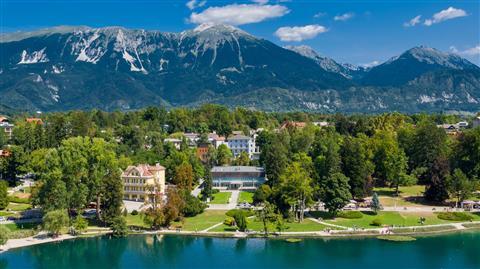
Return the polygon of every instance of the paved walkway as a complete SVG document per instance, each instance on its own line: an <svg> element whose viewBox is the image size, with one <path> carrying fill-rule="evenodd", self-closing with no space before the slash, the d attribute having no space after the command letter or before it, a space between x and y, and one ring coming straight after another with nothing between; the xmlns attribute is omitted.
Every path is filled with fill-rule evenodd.
<svg viewBox="0 0 480 269"><path fill-rule="evenodd" d="M349 227L337 225L321 221L317 219L313 218L308 218L308 219L323 225L337 228L345 229L349 229Z"/></svg>
<svg viewBox="0 0 480 269"><path fill-rule="evenodd" d="M194 190L193 189L191 193L194 197L198 197L201 192L203 185L202 187L204 180L202 179L201 178L198 185Z"/></svg>
<svg viewBox="0 0 480 269"><path fill-rule="evenodd" d="M231 195L227 204L209 204L207 210L226 210L235 209L237 205L238 200L240 191L238 190L230 190L225 192L231 192Z"/></svg>
<svg viewBox="0 0 480 269"><path fill-rule="evenodd" d="M39 234L31 237L30 237L18 239L9 239L6 244L0 247L1 251L5 251L9 249L18 248L33 245L52 242L61 241L68 239L76 238L73 236L68 234L62 235L59 236L55 238L50 237L45 233L43 232Z"/></svg>

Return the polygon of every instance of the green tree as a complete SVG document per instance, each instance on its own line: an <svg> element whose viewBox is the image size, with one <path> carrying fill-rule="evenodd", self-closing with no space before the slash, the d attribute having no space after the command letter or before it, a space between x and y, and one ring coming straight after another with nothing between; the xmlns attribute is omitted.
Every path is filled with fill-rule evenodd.
<svg viewBox="0 0 480 269"><path fill-rule="evenodd" d="M193 187L193 183L194 177L192 166L190 163L185 162L175 168L175 175L173 179L174 184L176 184L178 188L179 188L191 191Z"/></svg>
<svg viewBox="0 0 480 269"><path fill-rule="evenodd" d="M250 157L249 159L248 153L243 151L244 152L241 152L239 156L234 160L234 164L238 166L246 166L250 165Z"/></svg>
<svg viewBox="0 0 480 269"><path fill-rule="evenodd" d="M239 210L235 213L234 217L236 225L240 231L245 232L247 228L247 222L246 215L243 211Z"/></svg>
<svg viewBox="0 0 480 269"><path fill-rule="evenodd" d="M365 142L366 137L357 138L347 137L344 142L341 152L342 158L342 169L345 175L350 179L349 183L353 197L362 198L370 194L372 187L372 180L371 176L373 172L374 168L369 151L367 147L367 142Z"/></svg>
<svg viewBox="0 0 480 269"><path fill-rule="evenodd" d="M56 210L48 212L43 216L43 228L50 233L53 237L57 237L59 234L62 228L66 227L69 223L69 219L66 211L64 210Z"/></svg>
<svg viewBox="0 0 480 269"><path fill-rule="evenodd" d="M211 173L209 168L206 168L205 171L205 176L203 184L203 187L201 191L201 197L203 201L207 201L207 199L212 197L213 193L213 185Z"/></svg>
<svg viewBox="0 0 480 269"><path fill-rule="evenodd" d="M0 246L6 244L8 240L10 235L10 231L6 225L0 225Z"/></svg>
<svg viewBox="0 0 480 269"><path fill-rule="evenodd" d="M372 197L372 201L370 206L373 212L376 214L382 209L382 207L380 203L379 198L376 192L375 191Z"/></svg>
<svg viewBox="0 0 480 269"><path fill-rule="evenodd" d="M221 144L217 149L217 165L219 165L221 166L230 164L233 155L231 151L226 144Z"/></svg>
<svg viewBox="0 0 480 269"><path fill-rule="evenodd" d="M344 175L340 173L333 174L325 180L324 185L325 191L323 199L322 199L325 204L325 208L333 215L336 215L338 211L346 205L347 205L349 201L352 197L350 191L350 186L348 186L349 178Z"/></svg>
<svg viewBox="0 0 480 269"><path fill-rule="evenodd" d="M471 195L474 190L474 185L461 170L457 168L454 171L452 175L447 178L447 184L448 190L451 195L456 198L455 207L459 207L457 205L467 198L471 196Z"/></svg>
<svg viewBox="0 0 480 269"><path fill-rule="evenodd" d="M313 195L312 180L307 170L304 169L302 163L298 162L294 162L288 166L284 173L280 177L280 185L279 190L281 194L282 199L291 207L296 214L296 218L299 222L303 221L304 217L304 211L312 202Z"/></svg>
<svg viewBox="0 0 480 269"><path fill-rule="evenodd" d="M269 180L268 183L272 186L276 185L280 181L280 176L284 171L288 164L288 150L286 146L282 141L282 139L277 136L270 141L265 144L261 150L261 154L260 159L261 163L265 166L267 176Z"/></svg>
<svg viewBox="0 0 480 269"><path fill-rule="evenodd" d="M8 193L8 185L6 181L2 180L0 180L0 210L4 210L8 205L9 204Z"/></svg>
<svg viewBox="0 0 480 269"><path fill-rule="evenodd" d="M268 230L269 224L275 222L277 219L277 215L275 212L275 207L274 205L267 202L265 202L262 207L261 209L256 211L256 218L262 222L265 236L268 236Z"/></svg>
<svg viewBox="0 0 480 269"><path fill-rule="evenodd" d="M269 200L269 199L272 195L272 190L270 186L266 184L262 184L262 185L258 187L254 193L253 198L253 202L254 204L258 204L263 203Z"/></svg>
<svg viewBox="0 0 480 269"><path fill-rule="evenodd" d="M429 169L427 173L429 180L428 185L427 183L425 194L424 192L425 198L429 201L438 202L440 203L446 200L449 196L447 188L447 181L449 174L449 166L448 161L444 158L437 158Z"/></svg>
<svg viewBox="0 0 480 269"><path fill-rule="evenodd" d="M87 220L80 215L79 215L74 219L73 224L74 232L75 234L80 233L81 233L87 230L88 224Z"/></svg>
<svg viewBox="0 0 480 269"><path fill-rule="evenodd" d="M128 233L128 229L126 221L124 217L122 216L116 216L111 222L110 227L112 230L112 235L115 237L125 237Z"/></svg>

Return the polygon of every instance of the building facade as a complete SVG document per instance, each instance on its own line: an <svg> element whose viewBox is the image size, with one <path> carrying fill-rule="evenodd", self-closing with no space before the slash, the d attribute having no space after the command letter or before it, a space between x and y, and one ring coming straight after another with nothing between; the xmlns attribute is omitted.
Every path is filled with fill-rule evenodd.
<svg viewBox="0 0 480 269"><path fill-rule="evenodd" d="M479 126L480 126L480 116L478 116L474 118L473 122L472 127L475 128Z"/></svg>
<svg viewBox="0 0 480 269"><path fill-rule="evenodd" d="M10 139L12 138L12 134L14 125L9 122L8 118L0 116L0 130L1 128L4 132L6 138Z"/></svg>
<svg viewBox="0 0 480 269"><path fill-rule="evenodd" d="M257 155L255 153L257 152L255 140L254 138L247 136L238 134L228 138L228 146L231 150L235 158L239 156L242 152L246 152L251 160L253 158Z"/></svg>
<svg viewBox="0 0 480 269"><path fill-rule="evenodd" d="M216 166L211 169L212 179L213 188L218 189L227 189L250 190L254 190L257 188L267 180L265 173L264 168L260 167L250 166Z"/></svg>
<svg viewBox="0 0 480 269"><path fill-rule="evenodd" d="M165 168L159 164L153 166L145 164L140 164L136 166L128 166L126 170L122 173L121 177L123 182L124 188L124 199L128 200L139 201L149 201L149 195L156 193L158 193L164 196L166 192L165 185Z"/></svg>

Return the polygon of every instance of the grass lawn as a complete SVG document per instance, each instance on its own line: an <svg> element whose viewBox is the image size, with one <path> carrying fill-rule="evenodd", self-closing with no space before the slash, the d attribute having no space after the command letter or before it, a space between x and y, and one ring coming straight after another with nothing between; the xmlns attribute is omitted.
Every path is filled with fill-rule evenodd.
<svg viewBox="0 0 480 269"><path fill-rule="evenodd" d="M243 191L239 193L239 196L238 203L246 202L251 204L252 202L253 204L253 192L247 192Z"/></svg>
<svg viewBox="0 0 480 269"><path fill-rule="evenodd" d="M134 226L146 228L151 228L144 224L141 214L135 215L128 214L125 218L128 226Z"/></svg>
<svg viewBox="0 0 480 269"><path fill-rule="evenodd" d="M24 211L31 208L31 205L29 204L23 204L13 203L9 203L9 206L8 204L7 209L9 209L13 211Z"/></svg>
<svg viewBox="0 0 480 269"><path fill-rule="evenodd" d="M220 192L213 194L213 200L210 201L211 204L227 204L231 196L231 192Z"/></svg>
<svg viewBox="0 0 480 269"><path fill-rule="evenodd" d="M200 231L208 228L216 224L220 223L224 221L226 217L226 211L220 210L208 210L203 213L198 215L194 217L185 218L182 223L177 222L172 225L175 226L181 225L182 230L191 231Z"/></svg>
<svg viewBox="0 0 480 269"><path fill-rule="evenodd" d="M37 223L25 223L19 224L12 223L8 224L0 224L3 225L6 227L12 232L23 230L30 230L35 229L40 225Z"/></svg>
<svg viewBox="0 0 480 269"><path fill-rule="evenodd" d="M349 227L353 227L353 226L365 228L374 228L377 226L372 226L371 223L374 219L381 218L383 225L408 226L422 226L419 222L419 218L424 216L425 220L424 225L444 224L448 223L452 223L452 221L442 220L438 218L434 213L430 212L381 212L377 215L369 214L371 212L363 212L363 217L359 219L351 219L337 218L333 220L325 220L329 223ZM480 220L480 215L474 215L475 220Z"/></svg>
<svg viewBox="0 0 480 269"><path fill-rule="evenodd" d="M405 206L417 206L422 204L423 199L422 197L425 190L425 186L421 185L415 185L411 186L403 186L399 187L399 197L395 197L395 189L387 187L378 187L373 190L375 192L379 195L380 203L384 206L394 206L396 205L400 207Z"/></svg>
<svg viewBox="0 0 480 269"><path fill-rule="evenodd" d="M327 228L331 228L308 219L305 219L302 223L294 222L285 222L284 224L286 228L283 232L299 232L318 231L322 231ZM263 223L255 218L249 218L247 228L250 230L259 232L263 231L264 227L263 228ZM212 232L233 232L237 229L234 225L233 227L225 225L220 226L215 228L209 231ZM268 226L269 232L276 232L275 224L270 223Z"/></svg>

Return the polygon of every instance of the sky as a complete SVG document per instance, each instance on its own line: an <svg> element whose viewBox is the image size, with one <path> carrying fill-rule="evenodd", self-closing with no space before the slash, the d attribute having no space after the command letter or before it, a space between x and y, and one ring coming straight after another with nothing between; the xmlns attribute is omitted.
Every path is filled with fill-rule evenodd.
<svg viewBox="0 0 480 269"><path fill-rule="evenodd" d="M201 23L234 25L254 35L271 41L281 46L290 45L308 45L321 54L332 58L339 62L361 65L375 65L412 47L422 45L458 54L480 66L480 0L474 0L320 0L260 0L238 1L216 0L40 0L0 0L0 32L23 31L61 25L84 25L93 27L118 26L176 32L194 28Z"/></svg>

